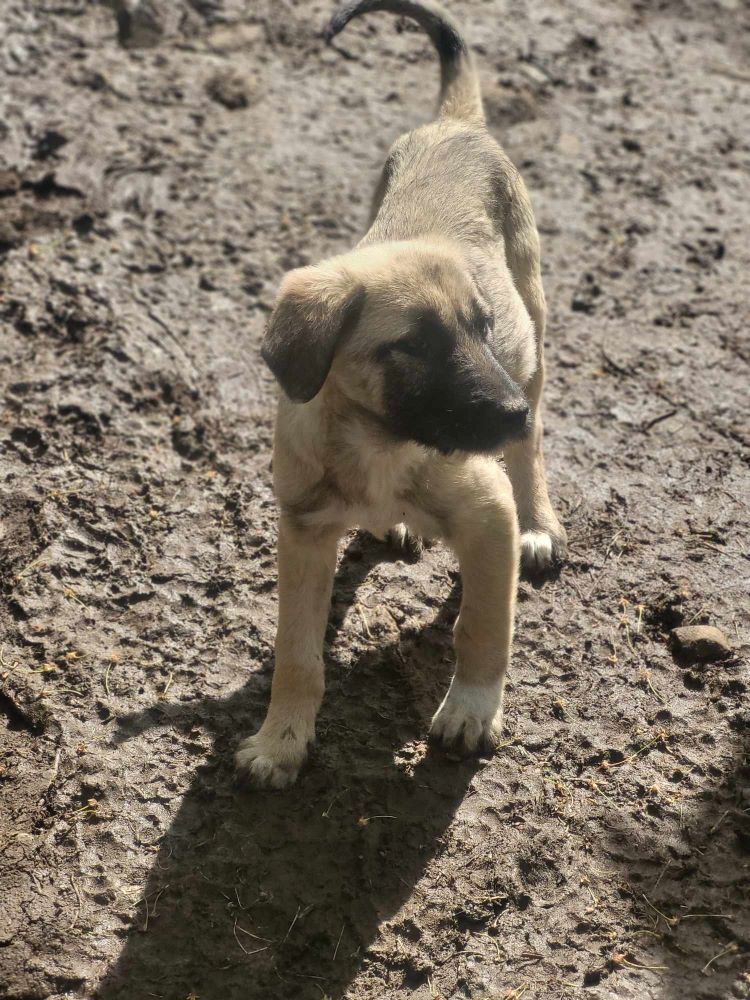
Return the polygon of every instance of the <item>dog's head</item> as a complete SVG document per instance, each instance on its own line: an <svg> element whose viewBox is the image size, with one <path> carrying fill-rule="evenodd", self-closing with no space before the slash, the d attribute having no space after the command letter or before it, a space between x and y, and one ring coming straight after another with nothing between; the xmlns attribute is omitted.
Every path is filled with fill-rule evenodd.
<svg viewBox="0 0 750 1000"><path fill-rule="evenodd" d="M263 342L262 355L291 401L307 403L320 392L327 380L397 440L412 441L443 451L491 452L526 431L528 407L522 391L500 362L503 339L493 328L498 319L506 329L522 319L515 317L495 317L461 259L450 250L421 244L403 243L360 249L317 266L298 269L285 278Z"/></svg>

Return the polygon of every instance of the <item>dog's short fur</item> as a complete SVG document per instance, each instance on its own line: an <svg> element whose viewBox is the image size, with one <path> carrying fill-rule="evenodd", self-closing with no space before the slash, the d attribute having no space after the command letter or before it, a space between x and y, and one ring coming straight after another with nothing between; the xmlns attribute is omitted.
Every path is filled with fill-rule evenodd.
<svg viewBox="0 0 750 1000"><path fill-rule="evenodd" d="M274 452L274 480L281 511L279 538L279 618L271 705L260 732L242 742L237 763L257 781L277 788L294 781L312 739L324 684L322 651L339 537L355 524L383 537L395 526L407 525L412 534L446 539L458 556L463 582L462 608L455 627L456 675L431 725L434 736L470 750L492 743L500 727L503 686L511 645L519 555L529 569L544 569L563 554L566 535L550 505L543 471L541 408L545 304L540 275L538 238L526 189L518 173L486 129L477 78L469 52L450 16L437 3L406 0L360 0L341 9L330 22L329 39L358 14L383 9L412 16L430 35L441 58L442 86L438 119L400 138L389 153L375 196L370 230L353 251L285 276L261 351L281 386ZM496 458L503 454L507 476Z"/></svg>

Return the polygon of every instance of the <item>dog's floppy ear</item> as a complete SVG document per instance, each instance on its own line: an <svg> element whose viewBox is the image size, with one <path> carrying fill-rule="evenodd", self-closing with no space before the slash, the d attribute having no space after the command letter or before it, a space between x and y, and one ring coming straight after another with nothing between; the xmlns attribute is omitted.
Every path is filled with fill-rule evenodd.
<svg viewBox="0 0 750 1000"><path fill-rule="evenodd" d="M335 352L343 337L354 329L364 304L365 288L340 266L324 265L300 268L289 273L282 283L278 299L265 334L261 354L291 401L302 403L310 401L322 388L331 366Z"/></svg>

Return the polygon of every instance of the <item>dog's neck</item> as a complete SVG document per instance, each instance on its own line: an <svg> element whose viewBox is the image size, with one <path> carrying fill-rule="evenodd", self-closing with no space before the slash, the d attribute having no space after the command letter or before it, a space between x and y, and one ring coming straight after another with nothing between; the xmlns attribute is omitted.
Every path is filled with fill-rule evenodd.
<svg viewBox="0 0 750 1000"><path fill-rule="evenodd" d="M364 512L372 510L388 518L394 504L412 486L415 470L426 458L426 450L414 442L399 442L389 434L376 414L344 394L333 378L308 405L298 406L282 401L282 406L288 409L287 417L277 431L285 435L285 449L278 452L293 456L293 465L275 469L275 487L281 504L303 517L323 521L365 522ZM293 483L293 491L286 486Z"/></svg>

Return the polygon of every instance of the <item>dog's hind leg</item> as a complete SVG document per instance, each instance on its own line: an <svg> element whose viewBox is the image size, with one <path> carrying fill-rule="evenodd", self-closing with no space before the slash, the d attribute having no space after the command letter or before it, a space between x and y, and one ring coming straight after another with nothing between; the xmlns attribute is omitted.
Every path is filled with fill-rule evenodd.
<svg viewBox="0 0 750 1000"><path fill-rule="evenodd" d="M400 523L389 530L385 540L395 552L401 555L408 561L415 562L420 558L425 546L424 539L410 530L407 525Z"/></svg>
<svg viewBox="0 0 750 1000"><path fill-rule="evenodd" d="M323 642L327 623L340 532L332 530L323 532L297 528L283 514L280 521L278 547L279 581L279 608L275 664L270 704L265 721L257 734L244 740L235 756L238 769L256 784L279 788L293 783L307 755L309 745L314 739L316 718L324 692Z"/></svg>
<svg viewBox="0 0 750 1000"><path fill-rule="evenodd" d="M530 430L527 438L505 445L504 458L515 496L521 532L521 564L524 570L532 574L546 571L562 561L566 552L567 538L566 533L552 507L547 488L542 442L543 428L540 410L544 376L543 360L540 356L538 369L526 387L530 410Z"/></svg>
<svg viewBox="0 0 750 1000"><path fill-rule="evenodd" d="M518 291L535 326L537 366L535 373L525 387L530 409L530 432L525 438L507 445L504 450L504 457L515 496L521 531L521 564L530 573L544 572L562 560L566 552L567 536L551 504L546 481L543 447L543 429L541 409L545 372L544 363L544 341L546 322L546 307L539 262L539 239L528 195L520 175L505 179L512 191L502 199L507 206L503 220L506 259Z"/></svg>

